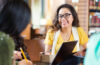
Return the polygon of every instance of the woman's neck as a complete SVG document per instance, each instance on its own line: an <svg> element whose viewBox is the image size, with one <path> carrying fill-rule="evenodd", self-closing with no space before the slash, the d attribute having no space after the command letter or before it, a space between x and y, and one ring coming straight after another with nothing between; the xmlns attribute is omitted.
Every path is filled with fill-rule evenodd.
<svg viewBox="0 0 100 65"><path fill-rule="evenodd" d="M61 32L66 33L70 32L72 30L72 26L64 28L63 29L62 27Z"/></svg>

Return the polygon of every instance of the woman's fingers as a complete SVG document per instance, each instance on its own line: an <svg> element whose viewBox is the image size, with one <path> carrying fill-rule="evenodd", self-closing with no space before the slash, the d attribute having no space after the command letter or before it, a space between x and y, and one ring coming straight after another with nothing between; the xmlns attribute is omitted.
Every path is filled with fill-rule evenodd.
<svg viewBox="0 0 100 65"><path fill-rule="evenodd" d="M20 51L14 51L14 59L21 59L22 58L21 53Z"/></svg>
<svg viewBox="0 0 100 65"><path fill-rule="evenodd" d="M33 63L29 60L26 61L25 59L21 61L19 61L18 65L33 65Z"/></svg>

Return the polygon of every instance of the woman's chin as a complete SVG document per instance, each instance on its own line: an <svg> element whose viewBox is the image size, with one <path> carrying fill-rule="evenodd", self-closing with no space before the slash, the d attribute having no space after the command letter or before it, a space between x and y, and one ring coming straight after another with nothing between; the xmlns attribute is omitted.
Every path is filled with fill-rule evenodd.
<svg viewBox="0 0 100 65"><path fill-rule="evenodd" d="M62 25L62 28L66 28L70 26L68 25Z"/></svg>

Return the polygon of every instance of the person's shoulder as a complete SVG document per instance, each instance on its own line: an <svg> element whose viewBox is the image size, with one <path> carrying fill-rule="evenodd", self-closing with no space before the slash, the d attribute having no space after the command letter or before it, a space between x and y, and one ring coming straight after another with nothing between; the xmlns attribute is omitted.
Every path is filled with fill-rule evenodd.
<svg viewBox="0 0 100 65"><path fill-rule="evenodd" d="M7 43L12 42L9 44L14 43L13 39L7 34L5 34L5 33L0 31L0 42L4 42L2 43L7 42Z"/></svg>
<svg viewBox="0 0 100 65"><path fill-rule="evenodd" d="M52 29L48 29L48 33L54 34L55 31Z"/></svg>
<svg viewBox="0 0 100 65"><path fill-rule="evenodd" d="M93 36L100 36L100 32L96 32L98 33L94 33Z"/></svg>
<svg viewBox="0 0 100 65"><path fill-rule="evenodd" d="M92 34L90 38L91 38L98 39L96 38L100 39L100 32Z"/></svg>
<svg viewBox="0 0 100 65"><path fill-rule="evenodd" d="M3 39L3 38L5 39L10 36L6 34L5 33L0 31L0 38Z"/></svg>
<svg viewBox="0 0 100 65"><path fill-rule="evenodd" d="M77 27L78 30L83 30L83 28L81 27Z"/></svg>
<svg viewBox="0 0 100 65"><path fill-rule="evenodd" d="M91 35L90 38L89 42L91 42L89 44L91 45L93 43L97 44L98 42L99 40L100 42L100 33L95 33Z"/></svg>
<svg viewBox="0 0 100 65"><path fill-rule="evenodd" d="M8 34L4 34L6 33L0 31L0 38L5 38L5 39L9 37L10 38Z"/></svg>
<svg viewBox="0 0 100 65"><path fill-rule="evenodd" d="M86 31L81 27L77 27L78 32L83 33Z"/></svg>
<svg viewBox="0 0 100 65"><path fill-rule="evenodd" d="M88 43L88 48L89 46L93 46L93 47L97 45L100 46L100 45L97 44L100 44L100 33L95 33L91 35L89 40ZM98 46L98 48L99 48L99 47Z"/></svg>
<svg viewBox="0 0 100 65"><path fill-rule="evenodd" d="M78 30L83 30L83 28L81 27L73 27L71 28L76 28Z"/></svg>

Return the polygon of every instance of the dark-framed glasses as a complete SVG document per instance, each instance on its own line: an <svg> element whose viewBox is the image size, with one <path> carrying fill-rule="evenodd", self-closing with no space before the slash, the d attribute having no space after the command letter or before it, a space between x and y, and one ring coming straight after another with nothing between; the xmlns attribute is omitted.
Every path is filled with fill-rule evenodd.
<svg viewBox="0 0 100 65"><path fill-rule="evenodd" d="M70 17L71 13L66 13L64 14L60 14L59 13L58 18L62 19L60 18L64 18L63 17L68 19Z"/></svg>

